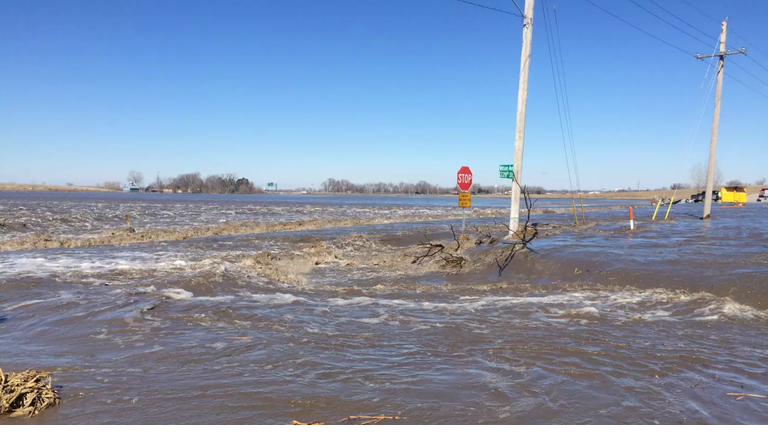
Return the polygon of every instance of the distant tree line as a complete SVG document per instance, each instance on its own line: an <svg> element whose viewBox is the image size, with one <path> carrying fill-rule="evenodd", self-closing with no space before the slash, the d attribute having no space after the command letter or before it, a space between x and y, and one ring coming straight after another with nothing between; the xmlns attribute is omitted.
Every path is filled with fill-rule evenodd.
<svg viewBox="0 0 768 432"><path fill-rule="evenodd" d="M395 183L386 183L382 182L372 183L354 183L345 179L338 180L333 178L329 178L321 183L320 191L327 193L387 194L420 195L429 195L452 194L458 193L458 186L446 187L423 181L412 183L403 182ZM470 190L476 194L482 194L507 193L511 190L511 185L485 186L475 182ZM543 187L533 186L529 186L528 190L535 194L542 194L548 192Z"/></svg>
<svg viewBox="0 0 768 432"><path fill-rule="evenodd" d="M238 178L235 173L215 174L203 178L199 172L192 172L178 175L172 178L161 179L159 175L153 183L148 186L151 189L160 191L169 189L175 192L192 193L227 194L245 194L264 193L263 189L255 186L250 180L244 177Z"/></svg>
<svg viewBox="0 0 768 432"><path fill-rule="evenodd" d="M236 174L230 173L206 176L204 180L199 172L178 174L176 177L161 178L158 172L155 180L143 189L147 192L155 191L160 192L200 193L221 194L247 194L264 193L263 189L254 185L250 180L244 177L238 178ZM140 187L144 187L144 177L142 173L131 170L127 178L128 184L134 184ZM121 182L104 182L95 186L113 190L122 190Z"/></svg>

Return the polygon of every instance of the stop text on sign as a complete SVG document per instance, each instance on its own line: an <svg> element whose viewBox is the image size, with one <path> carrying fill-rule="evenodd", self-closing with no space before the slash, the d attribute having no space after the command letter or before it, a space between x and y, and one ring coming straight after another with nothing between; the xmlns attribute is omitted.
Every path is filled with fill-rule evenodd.
<svg viewBox="0 0 768 432"><path fill-rule="evenodd" d="M472 173L468 166L462 166L459 170L457 174L457 185L461 191L467 191L471 188L472 184Z"/></svg>

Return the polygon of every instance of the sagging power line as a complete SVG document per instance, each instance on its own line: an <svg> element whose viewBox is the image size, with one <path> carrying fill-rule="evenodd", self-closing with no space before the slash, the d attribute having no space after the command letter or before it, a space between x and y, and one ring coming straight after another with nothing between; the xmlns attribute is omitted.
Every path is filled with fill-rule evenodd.
<svg viewBox="0 0 768 432"><path fill-rule="evenodd" d="M594 3L590 0L582 0L605 13L622 22L647 35L668 46L684 53L687 55L690 55L688 51L665 40L637 26L615 14L609 11Z"/></svg>
<svg viewBox="0 0 768 432"><path fill-rule="evenodd" d="M542 0L542 9L549 56L552 74L553 83L556 99L561 136L564 151L573 209L574 221L578 225L578 218L576 213L575 200L573 193L573 185L570 166L572 161L569 161L567 141L570 140L571 149L573 152L573 145L572 134L569 122L569 118L565 98L563 79L558 61L557 43L555 39L550 18L547 9L546 0ZM565 118L568 139L566 139L566 132L563 127L563 118ZM563 103L561 113L561 98ZM582 220L585 219L582 212ZM574 163L574 172L576 167Z"/></svg>
<svg viewBox="0 0 768 432"><path fill-rule="evenodd" d="M689 37L709 47L710 42L704 41L698 37L691 34L682 29L656 14L638 3L634 0L628 0L639 8L661 21L672 27L677 30Z"/></svg>
<svg viewBox="0 0 768 432"><path fill-rule="evenodd" d="M465 0L456 0L459 1L459 2L493 11L510 15L515 16L522 18L522 15L517 13L512 12L491 7L484 5L472 2Z"/></svg>
<svg viewBox="0 0 768 432"><path fill-rule="evenodd" d="M560 34L558 17L556 8L553 4L553 13L555 21L555 31L557 46L557 50L559 53L560 65L560 69L562 72L562 87L564 94L566 113L566 123L568 127L571 149L577 185L577 191L581 192L580 177L578 163L576 155L575 142L573 131L573 127L570 104L564 62L562 52L562 44Z"/></svg>
<svg viewBox="0 0 768 432"><path fill-rule="evenodd" d="M712 36L706 32L694 26L667 9L653 0L648 0L653 4L687 26L705 36L710 38L714 41L717 41L717 38Z"/></svg>

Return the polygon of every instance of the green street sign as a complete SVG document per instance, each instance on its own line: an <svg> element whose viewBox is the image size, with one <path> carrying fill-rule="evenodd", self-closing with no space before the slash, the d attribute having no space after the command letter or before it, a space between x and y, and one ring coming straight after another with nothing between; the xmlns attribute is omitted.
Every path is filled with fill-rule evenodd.
<svg viewBox="0 0 768 432"><path fill-rule="evenodd" d="M500 178L510 179L514 179L513 167L512 163L508 165L501 165L499 166L499 170Z"/></svg>
<svg viewBox="0 0 768 432"><path fill-rule="evenodd" d="M266 185L269 187L273 187L274 185L274 183L272 182L270 182Z"/></svg>

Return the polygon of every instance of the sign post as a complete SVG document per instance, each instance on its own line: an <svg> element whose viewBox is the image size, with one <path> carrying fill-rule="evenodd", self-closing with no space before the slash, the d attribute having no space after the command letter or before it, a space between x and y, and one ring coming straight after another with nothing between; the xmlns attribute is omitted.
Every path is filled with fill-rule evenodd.
<svg viewBox="0 0 768 432"><path fill-rule="evenodd" d="M457 174L457 185L461 191L458 196L458 203L460 208L462 208L462 236L464 235L465 229L465 220L466 208L471 207L471 194L469 191L472 185L472 173L468 166L462 166Z"/></svg>

